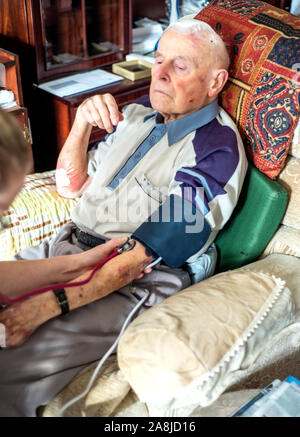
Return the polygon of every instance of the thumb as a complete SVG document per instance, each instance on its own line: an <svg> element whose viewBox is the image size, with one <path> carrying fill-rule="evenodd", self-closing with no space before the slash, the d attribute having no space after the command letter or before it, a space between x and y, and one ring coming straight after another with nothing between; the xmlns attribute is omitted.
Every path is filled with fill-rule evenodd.
<svg viewBox="0 0 300 437"><path fill-rule="evenodd" d="M117 237L110 240L103 245L100 246L101 249L101 247L107 249L107 251L112 250L113 250L118 246L124 243L127 239L127 237L123 236L125 237Z"/></svg>

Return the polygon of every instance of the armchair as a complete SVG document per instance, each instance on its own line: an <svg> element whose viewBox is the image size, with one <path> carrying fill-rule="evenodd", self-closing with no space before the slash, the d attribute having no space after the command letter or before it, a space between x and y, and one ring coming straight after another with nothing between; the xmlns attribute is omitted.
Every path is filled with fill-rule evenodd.
<svg viewBox="0 0 300 437"><path fill-rule="evenodd" d="M220 103L236 121L243 138L248 156L255 166L250 166L241 200L228 226L219 234L216 244L219 251L218 274L181 292L138 317L123 334L118 351L118 362L114 356L107 364L105 377L99 377L91 394L67 413L71 415L187 415L228 415L249 396L276 378L283 379L290 374L300 378L300 285L300 233L299 208L300 197L299 90L299 75L296 71L296 54L299 41L299 18L257 0L249 2L213 0L196 17L210 23L227 40L232 59L229 82L222 94ZM69 211L74 201L59 198L55 190L54 171L28 177L23 190L8 211L9 227L2 235L0 258L6 259L19 250L51 237L69 218ZM76 377L45 409L44 416L52 416L59 406L80 391L91 370L87 369ZM107 388L107 374L112 384Z"/></svg>

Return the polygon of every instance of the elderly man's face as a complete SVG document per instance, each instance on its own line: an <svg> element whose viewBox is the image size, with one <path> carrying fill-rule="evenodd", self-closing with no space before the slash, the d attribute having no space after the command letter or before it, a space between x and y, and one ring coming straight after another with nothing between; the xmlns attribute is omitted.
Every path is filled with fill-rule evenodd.
<svg viewBox="0 0 300 437"><path fill-rule="evenodd" d="M155 63L152 70L152 78L150 90L150 98L152 107L160 112L165 118L166 122L182 117L196 111L210 102L207 94L208 84L208 72L210 61L210 55L207 44L203 41L191 35L178 33L170 29L163 34L159 43Z"/></svg>

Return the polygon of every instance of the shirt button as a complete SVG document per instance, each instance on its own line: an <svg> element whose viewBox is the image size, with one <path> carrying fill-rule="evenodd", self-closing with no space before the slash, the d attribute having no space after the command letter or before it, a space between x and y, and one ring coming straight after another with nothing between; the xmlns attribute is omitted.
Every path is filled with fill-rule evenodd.
<svg viewBox="0 0 300 437"><path fill-rule="evenodd" d="M155 142L153 141L157 138L155 136L151 136L150 138L150 142Z"/></svg>

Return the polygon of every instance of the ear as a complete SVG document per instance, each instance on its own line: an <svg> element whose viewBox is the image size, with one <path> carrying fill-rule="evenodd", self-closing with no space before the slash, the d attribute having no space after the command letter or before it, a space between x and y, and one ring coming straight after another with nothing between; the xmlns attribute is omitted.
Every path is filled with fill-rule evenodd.
<svg viewBox="0 0 300 437"><path fill-rule="evenodd" d="M227 70L223 69L218 69L213 72L208 91L208 96L211 97L215 97L220 93L228 79L228 74Z"/></svg>

